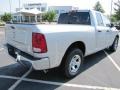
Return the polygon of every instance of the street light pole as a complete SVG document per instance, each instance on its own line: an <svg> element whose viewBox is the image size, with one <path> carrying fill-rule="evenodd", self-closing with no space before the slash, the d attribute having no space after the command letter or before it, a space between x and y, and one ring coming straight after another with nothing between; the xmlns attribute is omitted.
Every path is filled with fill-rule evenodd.
<svg viewBox="0 0 120 90"><path fill-rule="evenodd" d="M20 0L19 1L19 9L20 13L19 11L20 22L21 24L21 9L20 11L21 7L20 6L21 4Z"/></svg>
<svg viewBox="0 0 120 90"><path fill-rule="evenodd" d="M111 6L110 17L112 15L113 5L113 0L111 0Z"/></svg>
<svg viewBox="0 0 120 90"><path fill-rule="evenodd" d="M11 16L13 19L12 15L11 4L11 0L9 0L9 3L10 11ZM9 21L12 22L12 19Z"/></svg>
<svg viewBox="0 0 120 90"><path fill-rule="evenodd" d="M9 0L10 12L11 15L11 0Z"/></svg>

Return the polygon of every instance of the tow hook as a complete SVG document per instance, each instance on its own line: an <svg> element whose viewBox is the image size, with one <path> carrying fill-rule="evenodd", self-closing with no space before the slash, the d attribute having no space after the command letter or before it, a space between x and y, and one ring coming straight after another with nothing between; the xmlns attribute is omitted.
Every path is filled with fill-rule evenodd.
<svg viewBox="0 0 120 90"><path fill-rule="evenodd" d="M27 66L22 62L21 61L21 57L18 52L15 52L16 56L15 62L16 61L17 62L25 68L27 68Z"/></svg>
<svg viewBox="0 0 120 90"><path fill-rule="evenodd" d="M44 73L47 74L48 70L43 70Z"/></svg>

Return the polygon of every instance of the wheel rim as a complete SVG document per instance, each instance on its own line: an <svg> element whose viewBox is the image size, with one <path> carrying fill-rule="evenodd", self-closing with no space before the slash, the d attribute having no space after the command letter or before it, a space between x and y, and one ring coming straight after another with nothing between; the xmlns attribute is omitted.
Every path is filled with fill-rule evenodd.
<svg viewBox="0 0 120 90"><path fill-rule="evenodd" d="M74 55L72 59L71 60L70 64L69 65L69 72L72 74L76 74L80 67L81 63L81 59L80 55Z"/></svg>
<svg viewBox="0 0 120 90"><path fill-rule="evenodd" d="M118 46L118 39L116 39L114 45L114 49L116 50Z"/></svg>

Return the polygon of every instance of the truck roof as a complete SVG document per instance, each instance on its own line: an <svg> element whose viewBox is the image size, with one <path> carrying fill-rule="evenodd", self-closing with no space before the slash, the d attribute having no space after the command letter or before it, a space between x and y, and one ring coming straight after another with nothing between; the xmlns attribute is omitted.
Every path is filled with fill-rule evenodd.
<svg viewBox="0 0 120 90"><path fill-rule="evenodd" d="M95 12L102 13L93 9L80 9L78 10L73 10L71 11L82 12Z"/></svg>

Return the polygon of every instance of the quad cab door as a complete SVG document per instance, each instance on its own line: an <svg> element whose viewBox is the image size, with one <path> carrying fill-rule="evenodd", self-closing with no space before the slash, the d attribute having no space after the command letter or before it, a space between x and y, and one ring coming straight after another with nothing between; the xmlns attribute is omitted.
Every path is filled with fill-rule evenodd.
<svg viewBox="0 0 120 90"><path fill-rule="evenodd" d="M106 43L106 35L105 37L106 33L106 29L104 25L103 19L102 18L102 14L98 12L95 13L96 19L96 50L98 51L103 49L107 46L105 45Z"/></svg>
<svg viewBox="0 0 120 90"><path fill-rule="evenodd" d="M103 17L102 15L104 22L104 26L106 27L104 27L106 31L105 36L105 43L106 47L107 47L111 46L114 40L114 36L113 32L114 30L112 29L116 29L112 26L111 27L111 22L110 21L107 17L103 15Z"/></svg>

